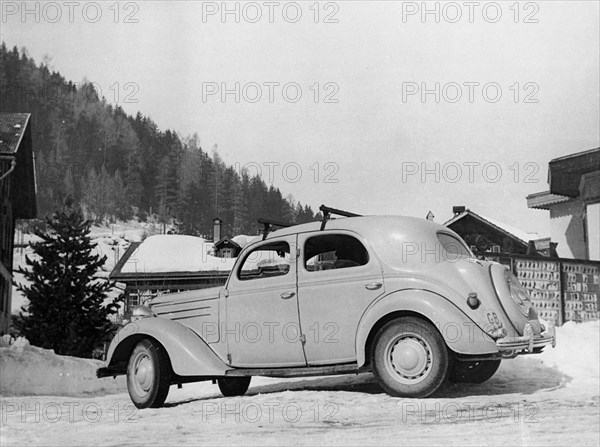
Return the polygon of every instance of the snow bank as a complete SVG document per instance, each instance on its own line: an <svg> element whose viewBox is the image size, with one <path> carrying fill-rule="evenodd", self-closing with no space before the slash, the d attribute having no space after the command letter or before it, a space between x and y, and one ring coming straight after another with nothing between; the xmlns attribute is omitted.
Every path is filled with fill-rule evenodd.
<svg viewBox="0 0 600 447"><path fill-rule="evenodd" d="M600 321L582 323L568 322L562 326L556 328L557 334L557 344L554 349L546 348L539 356L525 356L525 358L542 360L545 365L555 368L574 379L574 382L592 382L597 389L600 378Z"/></svg>
<svg viewBox="0 0 600 447"><path fill-rule="evenodd" d="M191 272L220 270L225 271L231 270L236 258L220 258L208 254L212 249L212 243L198 237L181 235L156 235L148 238L136 249L122 269L124 273L178 272Z"/></svg>
<svg viewBox="0 0 600 447"><path fill-rule="evenodd" d="M95 370L103 365L103 361L56 355L54 351L31 346L27 340L21 337L11 345L7 345L5 341L0 342L0 395L7 396L42 395L73 396L98 395L126 391L126 385L124 376L120 376L116 379L110 378L97 379Z"/></svg>

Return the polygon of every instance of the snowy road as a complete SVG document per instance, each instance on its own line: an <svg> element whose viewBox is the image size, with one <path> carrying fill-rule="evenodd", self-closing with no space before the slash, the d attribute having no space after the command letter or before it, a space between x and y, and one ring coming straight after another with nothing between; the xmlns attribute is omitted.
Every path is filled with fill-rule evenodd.
<svg viewBox="0 0 600 447"><path fill-rule="evenodd" d="M599 386L597 377L581 377L574 379L536 359L518 359L504 362L497 374L486 385L449 385L433 398L412 400L391 398L382 392L371 375L286 380L256 378L247 395L240 398L223 398L215 385L208 383L185 385L181 390L172 387L165 409L136 410L125 393L92 398L52 397L7 397L2 399L2 445L120 445L291 444L446 445L598 445L600 441Z"/></svg>

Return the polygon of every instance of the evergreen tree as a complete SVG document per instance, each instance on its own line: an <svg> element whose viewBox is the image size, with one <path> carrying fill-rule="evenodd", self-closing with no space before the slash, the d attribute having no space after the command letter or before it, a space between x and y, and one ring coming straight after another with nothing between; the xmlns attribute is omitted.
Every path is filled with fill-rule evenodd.
<svg viewBox="0 0 600 447"><path fill-rule="evenodd" d="M94 246L89 235L91 222L85 221L80 210L72 207L68 201L66 207L47 219L48 232L35 232L43 241L30 244L38 259L25 258L28 268L17 270L29 281L30 285L18 284L17 289L27 297L29 304L21 309L18 329L33 345L48 349L53 349L57 354L84 357L91 357L94 348L108 340L113 329L113 325L107 317L117 312L120 297L105 305L107 293L115 284L92 278L97 271L104 263L107 257L93 254Z"/></svg>

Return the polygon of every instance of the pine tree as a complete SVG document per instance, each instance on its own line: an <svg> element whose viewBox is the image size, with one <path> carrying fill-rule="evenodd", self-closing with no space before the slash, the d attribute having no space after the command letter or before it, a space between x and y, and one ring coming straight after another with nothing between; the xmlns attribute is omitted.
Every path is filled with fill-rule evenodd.
<svg viewBox="0 0 600 447"><path fill-rule="evenodd" d="M105 263L106 257L92 253L95 246L89 237L91 222L85 220L80 210L72 207L68 201L63 210L55 212L52 218L47 218L48 232L35 232L43 241L30 244L38 259L26 258L27 268L17 270L28 280L29 284L18 284L17 288L29 299L29 304L21 309L18 329L33 345L48 349L53 349L57 354L84 357L91 357L94 348L108 340L114 327L108 317L117 312L119 297L106 304L107 293L115 284L93 278L94 274Z"/></svg>

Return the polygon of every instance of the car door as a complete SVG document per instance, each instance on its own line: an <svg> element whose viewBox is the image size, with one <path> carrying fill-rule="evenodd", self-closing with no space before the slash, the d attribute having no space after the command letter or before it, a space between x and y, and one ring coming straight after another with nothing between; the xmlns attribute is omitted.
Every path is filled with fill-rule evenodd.
<svg viewBox="0 0 600 447"><path fill-rule="evenodd" d="M318 365L351 362L356 360L355 338L359 321L369 304L384 293L384 282L378 259L363 239L353 232L328 230L298 235L298 245L301 249L301 254L298 264L298 290L301 327L305 336L305 353L308 365Z"/></svg>
<svg viewBox="0 0 600 447"><path fill-rule="evenodd" d="M306 361L303 350L299 320L296 269L296 235L264 241L245 254L230 276L226 293L226 322L220 332L227 342L230 365L238 367L279 367L306 366Z"/></svg>

